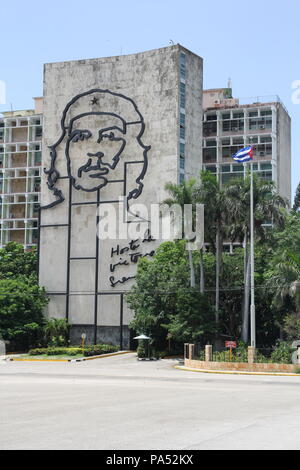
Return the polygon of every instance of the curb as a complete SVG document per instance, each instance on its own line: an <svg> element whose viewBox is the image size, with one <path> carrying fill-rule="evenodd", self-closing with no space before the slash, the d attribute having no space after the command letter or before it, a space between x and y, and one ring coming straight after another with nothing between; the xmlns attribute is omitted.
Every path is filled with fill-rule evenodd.
<svg viewBox="0 0 300 470"><path fill-rule="evenodd" d="M183 366L174 366L174 368L179 370L192 372L208 374L227 375L236 375L267 376L277 376L292 377L296 377L300 378L300 374L286 373L266 373L262 372L232 371L223 371L199 369L188 368Z"/></svg>
<svg viewBox="0 0 300 470"><path fill-rule="evenodd" d="M11 362L66 362L64 363L73 362L82 362L91 360L100 359L116 356L128 354L133 353L133 351L121 351L119 352L106 354L97 356L85 357L74 359L39 359L13 358L9 358L5 359L6 361Z"/></svg>

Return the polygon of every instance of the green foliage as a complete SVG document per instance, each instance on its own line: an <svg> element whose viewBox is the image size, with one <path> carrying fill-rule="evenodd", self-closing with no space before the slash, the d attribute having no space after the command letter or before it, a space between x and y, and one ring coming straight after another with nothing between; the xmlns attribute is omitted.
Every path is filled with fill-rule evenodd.
<svg viewBox="0 0 300 470"><path fill-rule="evenodd" d="M37 345L41 342L44 320L42 312L48 301L44 289L39 287L33 278L20 275L16 277L0 280L0 335L4 340L9 342L8 350L24 350Z"/></svg>
<svg viewBox="0 0 300 470"><path fill-rule="evenodd" d="M94 345L85 347L84 352L84 356L88 357L106 354L117 352L120 349L116 346L105 344L100 344L98 345Z"/></svg>
<svg viewBox="0 0 300 470"><path fill-rule="evenodd" d="M274 363L291 364L292 362L292 355L295 351L292 347L290 342L288 342L278 341L274 350L271 356L271 362Z"/></svg>
<svg viewBox="0 0 300 470"><path fill-rule="evenodd" d="M45 356L43 355L50 356L59 356L63 355L68 356L73 356L82 355L82 349L80 348L70 348L54 347L50 347L48 348L37 348L29 350L28 355L33 356Z"/></svg>
<svg viewBox="0 0 300 470"><path fill-rule="evenodd" d="M36 249L34 248L30 251L25 251L23 246L18 244L14 242L9 242L5 247L0 249L0 279L13 278L20 275L30 277L34 276L36 279L37 265L37 260Z"/></svg>
<svg viewBox="0 0 300 470"><path fill-rule="evenodd" d="M293 210L295 211L299 211L300 207L300 182L297 188L295 197Z"/></svg>
<svg viewBox="0 0 300 470"><path fill-rule="evenodd" d="M139 341L139 343L137 349L137 354L138 358L142 358L141 359L149 357L148 356L148 347L145 341Z"/></svg>
<svg viewBox="0 0 300 470"><path fill-rule="evenodd" d="M44 331L46 343L49 347L57 347L64 346L68 345L69 335L69 330L70 326L65 319L52 318L47 320L44 327Z"/></svg>
<svg viewBox="0 0 300 470"><path fill-rule="evenodd" d="M152 338L151 346L158 350L167 350L167 334L171 339L172 345L177 342L181 343L186 340L203 341L211 339L214 334L214 317L212 309L206 297L196 290L189 287L189 267L188 254L184 240L175 243L169 242L164 243L159 247L153 260L143 259L139 261L136 283L126 297L130 307L135 311L135 317L129 326L138 333L144 333Z"/></svg>
<svg viewBox="0 0 300 470"><path fill-rule="evenodd" d="M247 363L248 361L248 347L245 343L241 342L239 342L236 349L233 350L231 358L230 359L230 349L219 352L217 352L213 353L213 361L218 362L229 362L230 360L231 359L231 362L238 363Z"/></svg>
<svg viewBox="0 0 300 470"><path fill-rule="evenodd" d="M269 266L265 273L266 283L273 295L272 306L281 312L281 317L296 311L300 315L300 213L292 212L286 220L285 228L281 231L277 230L273 235L272 254ZM280 321L282 325L282 317Z"/></svg>
<svg viewBox="0 0 300 470"><path fill-rule="evenodd" d="M293 314L290 314L286 315L283 321L283 331L285 332L286 336L289 341L298 340L300 339L300 318L299 314L291 313Z"/></svg>

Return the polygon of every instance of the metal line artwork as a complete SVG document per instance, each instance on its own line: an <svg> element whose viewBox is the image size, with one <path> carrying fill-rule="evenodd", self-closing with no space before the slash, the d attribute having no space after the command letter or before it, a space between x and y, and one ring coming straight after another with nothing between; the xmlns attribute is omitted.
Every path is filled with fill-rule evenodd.
<svg viewBox="0 0 300 470"><path fill-rule="evenodd" d="M101 204L119 203L119 200L109 201L101 201L101 190L110 184L121 183L123 187L123 194L117 194L126 198L126 205L128 212L135 216L130 212L129 201L137 199L142 193L144 186L143 181L148 169L148 153L151 147L143 144L142 139L145 129L144 119L137 106L133 100L122 94L105 89L96 88L77 95L72 100L68 102L62 114L61 123L61 134L58 140L50 147L50 167L44 169L47 179L47 186L55 199L47 205L41 206L40 210L45 211L61 204L66 200L62 189L58 188L60 180L69 179L68 210L68 223L64 224L42 225L39 217L39 232L42 228L53 227L68 227L67 244L66 310L65 315L69 321L70 299L70 281L71 261L84 260L95 260L95 271L94 298L94 344L97 342L99 296L111 294L98 291L100 248L100 240L96 235L95 257L71 257L72 221L72 206L95 205L98 209ZM128 266L132 263L136 263L140 257L153 256L155 251L144 254L137 252L140 244L154 241L151 236L150 231L146 231L144 241L132 240L127 247L112 249L111 258L127 253L130 257L129 261L123 259L110 263L110 273L115 275L115 270L120 266ZM127 147L129 126L136 130L135 139L141 150L142 157L133 162L131 157L126 161L124 157L124 152ZM85 152L85 161L75 170L72 154L77 145L88 147L92 142L95 150ZM96 136L86 124L82 129L75 128L85 121L102 119L111 124L97 130ZM92 202L72 202L74 190L89 193L96 192L96 200ZM67 176L61 176L57 168L58 151L63 145ZM110 295L120 295L120 344L123 349L123 307L124 293L116 291ZM113 275L108 279L112 288L121 285L136 277L130 276L117 279ZM138 176L134 178L134 187L128 183L128 166L137 164ZM120 109L130 110L129 115L124 111L124 115L111 109L106 109L105 102L110 100L120 105ZM110 178L122 161L124 170L122 179L118 178ZM111 160L106 162L105 143L110 143L114 151ZM79 105L84 112L75 112ZM98 214L94 223L100 222Z"/></svg>

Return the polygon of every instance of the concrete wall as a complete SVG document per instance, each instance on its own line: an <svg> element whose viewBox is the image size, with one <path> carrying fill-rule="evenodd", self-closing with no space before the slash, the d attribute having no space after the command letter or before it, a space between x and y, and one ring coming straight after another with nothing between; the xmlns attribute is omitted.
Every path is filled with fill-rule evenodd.
<svg viewBox="0 0 300 470"><path fill-rule="evenodd" d="M278 179L279 191L281 195L288 199L290 206L291 204L291 136L291 118L282 106L278 105L277 121L278 137L277 149L278 151L278 158L277 162L278 168Z"/></svg>
<svg viewBox="0 0 300 470"><path fill-rule="evenodd" d="M61 123L63 112L72 99L93 89L109 90L114 93L124 95L134 102L144 119L145 129L141 139L143 146L152 146L148 153L149 166L142 182L144 186L138 199L129 201L131 213L136 213L133 203L143 204L149 209L151 203L161 202L166 196L164 188L167 182L177 183L179 174L179 63L180 45L133 55L49 64L45 64L44 85L44 102L43 167L51 168L49 147L57 143L55 166L60 176L55 187L63 194L64 202L42 211L40 250L40 283L45 286L50 295L51 300L46 312L49 317L68 318L74 327L71 336L77 343L81 332L87 332L89 341L93 342L93 335L97 334L97 341L119 342L121 321L123 325L123 347L129 348L128 325L133 316L121 295L133 285L134 280L122 281L136 273L136 265L130 256L138 253L144 255L154 250L158 242L143 242L145 231L150 228L147 218L138 224L129 225L139 229L138 236L129 235L127 240L103 240L96 242L96 227L97 191L91 191L99 178L89 179L90 173L82 170L79 177L78 169L87 163L87 153L93 154L104 151L105 157L114 155L114 142L108 140L99 142L94 138L99 129L117 125L116 116L98 115L91 113L108 112L121 116L128 122L134 123L139 119L132 103L112 94L99 92L81 97L66 111L64 126L69 128L62 131ZM126 146L115 169L110 171L107 185L100 189L101 204L118 200L119 196L125 195L137 187L136 179L143 169L145 149L136 141L142 125L127 125L126 134L118 134L121 138L126 136ZM186 166L188 175L197 175L200 168L202 113L201 103L202 81L202 59L183 49L187 56L187 99L190 104L187 119L188 148ZM43 175L41 196L42 206L47 206L55 200L54 193L47 187L47 176ZM92 129L92 136L74 143L68 135L72 124L72 129ZM73 205L69 213L70 173L74 178L74 185L85 187L89 192L71 188ZM65 154L67 142L70 142L70 161L67 167ZM98 282L96 287L97 268L95 258L99 249ZM66 225L71 221L71 230L66 226L48 227L55 224ZM125 261L129 264L116 266L111 273L111 266ZM128 249L124 254L117 253L117 247ZM118 214L120 210L118 203L112 203ZM137 240L133 247L128 245L131 239ZM113 276L115 282L121 281L113 287L111 280ZM71 258L75 258L68 263L68 246ZM95 291L99 291L97 307ZM65 308L69 297L69 309Z"/></svg>
<svg viewBox="0 0 300 470"><path fill-rule="evenodd" d="M221 371L251 372L286 373L296 373L297 366L290 364L283 364L261 363L252 364L244 363L217 362L209 362L185 359L185 367L202 370Z"/></svg>

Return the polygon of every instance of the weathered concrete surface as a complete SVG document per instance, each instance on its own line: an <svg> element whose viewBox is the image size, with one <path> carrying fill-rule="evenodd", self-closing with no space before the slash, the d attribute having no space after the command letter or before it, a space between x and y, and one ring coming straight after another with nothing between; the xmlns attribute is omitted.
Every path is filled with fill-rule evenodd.
<svg viewBox="0 0 300 470"><path fill-rule="evenodd" d="M173 368L175 361L163 361L152 363L138 362L133 354L81 363L10 363L0 362L0 415L1 449L105 449L109 450L158 449L257 449L299 449L300 413L299 399L300 377L254 377L220 376L178 371Z"/></svg>
<svg viewBox="0 0 300 470"><path fill-rule="evenodd" d="M102 328L119 327L122 315L123 325L128 325L133 315L124 302L122 313L118 292L130 289L134 281L130 279L136 272L136 264L129 256L140 251L142 256L154 250L159 241L141 244L145 232L149 227L147 215L141 223L139 236L130 235L124 240L101 240L99 246L98 306L95 307L96 264L94 258L96 254L96 211L97 193L93 189L99 182L99 174L91 174L87 162L88 158L96 158L97 153L104 152L104 159L115 155L115 150L123 139L127 142L117 166L109 171L108 184L100 190L100 202L118 201L119 196L127 195L137 188L137 178L141 173L145 159L143 146L152 146L147 155L149 163L143 182L144 186L139 198L130 200L130 211L133 203L142 204L149 210L152 203L158 203L166 198L165 186L167 182L179 183L180 118L179 95L180 76L179 59L182 52L186 53L186 177L198 175L201 163L202 109L202 59L178 45L133 55L49 64L45 64L44 85L44 111L43 166L51 169L49 146L55 146L56 157L52 162L62 179L56 181L55 187L65 198L64 202L50 209L42 211L41 225L66 224L69 220L68 206L69 200L69 176L77 187L72 189L72 202L81 205L73 206L70 215L72 225L71 232L69 291L70 295L69 320L73 325L88 325ZM41 229L40 260L40 282L52 296L47 312L48 317L64 318L66 314L68 231L68 227L49 227ZM46 174L44 175L41 195L42 207L55 201L54 192L48 190ZM112 254L112 249L126 247L131 239L137 239L137 247L124 254ZM138 122L140 118L133 104L119 95L132 99L144 119L145 128L143 135L139 138L142 127ZM110 127L118 136L118 141L110 139L107 134L103 140L101 131ZM95 89L103 91L82 97L66 108L73 98ZM73 140L73 133L85 130L85 136ZM113 202L118 216L122 212L118 204ZM117 264L128 260L128 265ZM112 264L117 266L112 270Z"/></svg>

